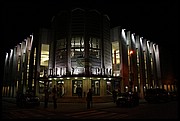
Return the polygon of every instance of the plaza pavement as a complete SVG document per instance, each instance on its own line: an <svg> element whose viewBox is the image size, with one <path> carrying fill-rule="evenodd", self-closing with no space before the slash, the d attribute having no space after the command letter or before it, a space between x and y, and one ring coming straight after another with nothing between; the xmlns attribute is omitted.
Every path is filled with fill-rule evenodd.
<svg viewBox="0 0 180 121"><path fill-rule="evenodd" d="M91 109L87 109L87 104L85 98L85 97L80 98L76 97L72 98L68 97L61 97L63 98L58 98L57 103L57 109L55 109L54 110L52 101L51 99L48 103L48 108L44 108L44 103L42 99L40 105L38 108L38 109L42 109L44 110L57 112L68 113L74 112L83 111L89 110L96 109L108 108L116 106L116 104L112 102L112 97L108 97L94 98L93 103L93 107ZM16 98L6 97L2 97L2 101L8 101L6 102L16 103ZM147 102L144 99L140 99L139 102L140 104L145 103Z"/></svg>

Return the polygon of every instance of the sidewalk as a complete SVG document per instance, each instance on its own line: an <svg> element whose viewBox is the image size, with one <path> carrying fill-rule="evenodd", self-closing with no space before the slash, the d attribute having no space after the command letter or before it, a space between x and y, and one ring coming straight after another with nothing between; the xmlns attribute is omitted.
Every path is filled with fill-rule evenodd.
<svg viewBox="0 0 180 121"><path fill-rule="evenodd" d="M57 103L86 103L86 98L84 97L80 98L76 97L61 97L63 98L58 98ZM93 103L108 103L113 102L112 97L97 97L93 98ZM2 97L2 101L13 102L11 103L16 103L16 98L10 97ZM144 99L140 99L139 102L140 104L145 103L146 103L148 102ZM49 102L50 103L52 103L52 99L50 97ZM41 100L42 104L44 102L43 97Z"/></svg>
<svg viewBox="0 0 180 121"><path fill-rule="evenodd" d="M82 111L90 110L94 109L98 109L109 108L116 106L116 104L112 102L114 101L109 102L109 100L106 101L106 103L104 99L100 104L100 100L96 101L98 102L93 102L93 107L91 109L87 109L87 103L83 101L85 100L83 98L81 99L81 98L77 101L75 101L71 99L71 103L66 101L70 101L70 98L64 99L64 101L61 97L58 101L57 105L57 109L55 109L54 110L52 101L49 101L48 104L48 108L44 108L44 103L42 100L39 107L36 108L46 110L48 111L58 113L58 112L67 113ZM16 103L16 98L4 97L2 97L2 101L6 101L12 103ZM141 99L139 100L140 104L145 103L147 102L143 99ZM79 100L83 100L82 102L79 102Z"/></svg>

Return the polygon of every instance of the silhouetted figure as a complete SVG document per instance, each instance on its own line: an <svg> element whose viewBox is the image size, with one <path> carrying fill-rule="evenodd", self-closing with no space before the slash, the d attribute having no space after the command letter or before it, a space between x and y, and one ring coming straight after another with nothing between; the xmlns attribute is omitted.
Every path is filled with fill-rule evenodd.
<svg viewBox="0 0 180 121"><path fill-rule="evenodd" d="M60 97L61 99L62 95L62 85L60 85L60 91L59 89Z"/></svg>
<svg viewBox="0 0 180 121"><path fill-rule="evenodd" d="M75 90L77 90L77 94L79 98L82 98L82 89L83 88L79 87Z"/></svg>
<svg viewBox="0 0 180 121"><path fill-rule="evenodd" d="M80 94L81 99L82 97L82 88L80 88L80 93L79 91Z"/></svg>
<svg viewBox="0 0 180 121"><path fill-rule="evenodd" d="M121 89L119 87L118 89L118 94L122 93L121 92Z"/></svg>
<svg viewBox="0 0 180 121"><path fill-rule="evenodd" d="M115 104L117 97L117 91L114 89L112 93L113 101Z"/></svg>
<svg viewBox="0 0 180 121"><path fill-rule="evenodd" d="M53 90L52 88L53 99L54 109L58 108L57 107L57 91L55 85L54 86Z"/></svg>
<svg viewBox="0 0 180 121"><path fill-rule="evenodd" d="M91 109L89 108L92 107L92 90L90 88L89 91L88 90L86 101L87 99L87 109Z"/></svg>
<svg viewBox="0 0 180 121"><path fill-rule="evenodd" d="M44 105L45 103L44 107L47 108L48 107L49 95L48 88L45 88L45 101Z"/></svg>

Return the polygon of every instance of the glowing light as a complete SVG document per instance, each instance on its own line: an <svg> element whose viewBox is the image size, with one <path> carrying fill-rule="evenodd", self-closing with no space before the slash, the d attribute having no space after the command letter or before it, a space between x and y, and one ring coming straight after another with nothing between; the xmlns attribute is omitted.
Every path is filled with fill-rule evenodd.
<svg viewBox="0 0 180 121"><path fill-rule="evenodd" d="M133 53L132 49L129 53L130 55L133 54Z"/></svg>
<svg viewBox="0 0 180 121"><path fill-rule="evenodd" d="M133 42L135 42L134 35L135 34L131 34L131 36L133 40Z"/></svg>
<svg viewBox="0 0 180 121"><path fill-rule="evenodd" d="M126 29L122 29L121 34L123 39L127 44L128 45L129 44L126 39L125 30Z"/></svg>
<svg viewBox="0 0 180 121"><path fill-rule="evenodd" d="M6 60L8 57L8 53L6 51Z"/></svg>
<svg viewBox="0 0 180 121"><path fill-rule="evenodd" d="M39 81L39 83L45 83L43 81Z"/></svg>
<svg viewBox="0 0 180 121"><path fill-rule="evenodd" d="M13 55L13 49L10 49L11 53L10 51L10 57L14 56Z"/></svg>
<svg viewBox="0 0 180 121"><path fill-rule="evenodd" d="M110 84L110 81L107 81L107 84Z"/></svg>

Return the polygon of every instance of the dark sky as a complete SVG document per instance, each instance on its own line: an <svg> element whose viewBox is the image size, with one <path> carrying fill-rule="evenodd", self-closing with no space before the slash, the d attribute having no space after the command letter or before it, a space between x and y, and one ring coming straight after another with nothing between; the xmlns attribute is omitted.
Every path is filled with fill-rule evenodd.
<svg viewBox="0 0 180 121"><path fill-rule="evenodd" d="M32 2L22 1L16 2L10 1L12 2L2 2L2 18L3 36L2 41L5 42L1 44L2 54L1 59L4 63L5 52L8 51L32 33L40 27L49 27L51 19L57 13L62 10L71 9L78 7L83 8L97 9L98 10L109 16L111 23L111 27L120 26L156 43L161 47L164 53L162 55L168 54L168 56L164 56L163 59L168 60L169 63L172 63L172 67L175 72L174 72L177 76L177 55L179 55L177 49L178 43L178 37L177 39L178 34L177 30L178 26L178 4L177 0L172 2L168 1L162 1L158 3L154 2L132 2L134 1L123 2L120 0L59 0L59 2L56 2L57 0L53 2L42 2L44 1Z"/></svg>

